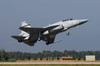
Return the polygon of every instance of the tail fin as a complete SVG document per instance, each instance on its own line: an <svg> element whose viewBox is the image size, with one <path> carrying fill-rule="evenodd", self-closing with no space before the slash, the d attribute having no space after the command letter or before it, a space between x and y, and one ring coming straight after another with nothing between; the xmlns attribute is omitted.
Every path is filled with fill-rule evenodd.
<svg viewBox="0 0 100 66"><path fill-rule="evenodd" d="M31 27L30 24L26 23L26 21L24 21L20 24L22 24L21 27Z"/></svg>
<svg viewBox="0 0 100 66"><path fill-rule="evenodd" d="M27 37L26 39L28 39L29 35L27 32L21 30L21 32L20 36ZM21 24L21 27L30 27L28 28L32 27L27 23L25 22L27 21L23 21Z"/></svg>

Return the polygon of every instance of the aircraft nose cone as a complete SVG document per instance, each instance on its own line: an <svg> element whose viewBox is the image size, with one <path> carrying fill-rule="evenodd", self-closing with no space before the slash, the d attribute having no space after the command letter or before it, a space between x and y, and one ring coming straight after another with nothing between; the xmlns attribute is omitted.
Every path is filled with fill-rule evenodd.
<svg viewBox="0 0 100 66"><path fill-rule="evenodd" d="M81 20L80 20L79 24L83 24L89 21L87 20L89 19L83 19Z"/></svg>
<svg viewBox="0 0 100 66"><path fill-rule="evenodd" d="M84 22L82 23L88 22L88 19L82 19L84 20L80 20L80 22Z"/></svg>

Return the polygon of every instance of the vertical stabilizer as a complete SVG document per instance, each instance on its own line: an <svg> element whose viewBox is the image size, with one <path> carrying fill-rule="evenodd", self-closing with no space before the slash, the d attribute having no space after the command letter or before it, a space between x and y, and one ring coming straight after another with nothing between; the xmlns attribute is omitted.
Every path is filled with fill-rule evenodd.
<svg viewBox="0 0 100 66"><path fill-rule="evenodd" d="M29 37L31 35L26 32L22 30L21 31L21 32L20 36L27 37L24 39L28 39ZM21 27L29 27L30 28L31 27L30 24L26 23L26 21L24 21L21 23Z"/></svg>
<svg viewBox="0 0 100 66"><path fill-rule="evenodd" d="M21 24L21 27L31 27L30 24L29 24L25 21L24 20Z"/></svg>

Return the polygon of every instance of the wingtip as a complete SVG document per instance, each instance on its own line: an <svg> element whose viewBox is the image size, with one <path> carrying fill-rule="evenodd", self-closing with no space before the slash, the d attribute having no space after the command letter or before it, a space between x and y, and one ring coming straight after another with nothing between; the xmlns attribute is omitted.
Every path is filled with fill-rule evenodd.
<svg viewBox="0 0 100 66"><path fill-rule="evenodd" d="M13 38L14 38L14 36L10 36Z"/></svg>
<svg viewBox="0 0 100 66"><path fill-rule="evenodd" d="M22 27L19 27L20 30Z"/></svg>
<svg viewBox="0 0 100 66"><path fill-rule="evenodd" d="M15 38L15 36L10 36L13 38Z"/></svg>

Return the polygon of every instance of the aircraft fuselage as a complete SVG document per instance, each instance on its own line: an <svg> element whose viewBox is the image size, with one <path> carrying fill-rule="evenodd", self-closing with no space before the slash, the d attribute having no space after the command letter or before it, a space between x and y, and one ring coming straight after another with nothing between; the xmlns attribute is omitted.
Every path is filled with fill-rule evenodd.
<svg viewBox="0 0 100 66"><path fill-rule="evenodd" d="M53 24L51 24L45 27L41 28L34 28L30 26L30 25L25 22L22 22L22 24L20 28L18 28L22 30L22 31L20 35L18 36L11 36L14 38L18 40L18 42L24 42L24 43L29 45L32 46L35 44L33 43L37 43L36 42L41 40L45 41L47 45L50 44L54 43L54 41L56 34L66 31L67 31L67 35L69 35L70 34L68 30L71 28L72 28L85 23L89 20L87 19L78 19L80 20L74 19L76 20L70 19L66 19L68 20L63 20Z"/></svg>

